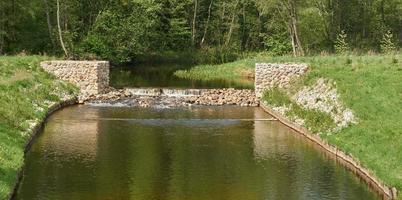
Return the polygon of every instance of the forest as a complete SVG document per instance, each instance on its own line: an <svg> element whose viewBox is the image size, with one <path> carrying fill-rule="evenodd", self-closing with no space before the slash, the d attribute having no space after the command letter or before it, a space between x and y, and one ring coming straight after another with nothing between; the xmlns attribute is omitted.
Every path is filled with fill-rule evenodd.
<svg viewBox="0 0 402 200"><path fill-rule="evenodd" d="M167 52L200 52L206 55L218 56L251 52L267 52L273 55L286 55L291 54L295 56L352 52L357 53L384 53L396 51L402 45L402 0L396 0L84 0L1 0L0 5L0 55L6 55L23 53L30 54L63 55L68 58L83 59L105 59L120 63L131 61L139 56L163 54Z"/></svg>

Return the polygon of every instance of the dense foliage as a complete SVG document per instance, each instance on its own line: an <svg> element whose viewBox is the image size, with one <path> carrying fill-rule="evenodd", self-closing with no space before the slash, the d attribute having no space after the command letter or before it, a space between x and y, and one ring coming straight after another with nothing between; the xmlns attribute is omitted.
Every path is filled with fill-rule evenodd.
<svg viewBox="0 0 402 200"><path fill-rule="evenodd" d="M100 58L123 62L128 61L137 56L153 54L170 51L178 51L201 50L206 53L215 52L241 52L266 50L276 55L291 53L298 55L326 52L330 53L339 50L368 51L388 51L400 46L402 42L402 0L396 0L263 0L119 0L1 0L0 5L0 54L11 54L20 52L58 54L64 53L69 57ZM63 42L66 50L62 51Z"/></svg>

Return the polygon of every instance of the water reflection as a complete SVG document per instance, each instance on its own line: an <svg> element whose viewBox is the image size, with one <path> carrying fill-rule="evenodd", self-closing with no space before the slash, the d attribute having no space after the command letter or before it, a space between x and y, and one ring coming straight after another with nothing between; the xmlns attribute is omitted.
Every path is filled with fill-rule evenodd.
<svg viewBox="0 0 402 200"><path fill-rule="evenodd" d="M105 108L82 106L65 109L53 115L27 157L27 163L24 173L24 177L16 199L160 199L173 200L177 199L196 200L214 199L219 200L302 199L375 199L374 195L358 179L334 162L327 159L302 138L299 137L290 130L277 122L255 121L243 121L235 119L255 118L260 119L270 117L259 109L233 107L156 110L152 109L126 108ZM137 119L135 120L94 120L97 118Z"/></svg>
<svg viewBox="0 0 402 200"><path fill-rule="evenodd" d="M99 125L100 121L96 120L87 121L83 124L81 120L76 120L72 119L70 120L54 119L55 123L48 123L46 129L48 129L50 133L47 137L37 142L41 145L36 145L32 148L40 148L32 151L41 151L43 147L46 147L46 150L54 152L56 155L53 156L66 155L67 158L77 157L77 156L85 159L89 161L95 160L97 152L97 146L99 130ZM87 118L92 117L98 115L96 109L91 113L83 113L82 118ZM63 118L63 113L61 113L60 118Z"/></svg>

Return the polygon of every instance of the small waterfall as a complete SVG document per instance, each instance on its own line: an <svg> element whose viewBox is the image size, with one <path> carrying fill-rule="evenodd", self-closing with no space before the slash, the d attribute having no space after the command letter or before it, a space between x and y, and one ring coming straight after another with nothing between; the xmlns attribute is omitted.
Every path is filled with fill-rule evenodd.
<svg viewBox="0 0 402 200"><path fill-rule="evenodd" d="M176 97L189 96L200 96L203 92L205 90L199 89L162 89L162 94L166 96Z"/></svg>
<svg viewBox="0 0 402 200"><path fill-rule="evenodd" d="M196 96L200 96L206 90L200 89L177 89L161 88L163 89L157 88L126 88L127 91L133 95L138 96L160 96L177 97Z"/></svg>
<svg viewBox="0 0 402 200"><path fill-rule="evenodd" d="M132 94L132 95L141 96L160 96L162 95L162 91L161 89L153 88L127 88L126 90Z"/></svg>

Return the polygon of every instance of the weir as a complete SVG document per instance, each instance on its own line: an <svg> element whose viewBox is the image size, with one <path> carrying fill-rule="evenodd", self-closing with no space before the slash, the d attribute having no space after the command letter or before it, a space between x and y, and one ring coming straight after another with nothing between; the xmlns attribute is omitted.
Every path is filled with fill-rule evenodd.
<svg viewBox="0 0 402 200"><path fill-rule="evenodd" d="M187 118L167 119L168 118L160 119L156 119L158 118L152 119L145 119L127 118L87 118L83 119L76 119L78 120L71 119L65 120L65 119L62 121L170 121L174 120L174 121L178 120L195 121L238 121L253 122L262 121L260 122L269 121L278 121L278 119L274 118L269 118L255 119L249 118L251 119L238 119L234 118L228 119L221 119L217 118L211 119L199 119L193 118L189 119Z"/></svg>
<svg viewBox="0 0 402 200"><path fill-rule="evenodd" d="M138 96L163 96L176 97L195 96L199 96L203 94L206 90L207 89L181 89L161 88L127 88L124 90L128 91L131 95Z"/></svg>

